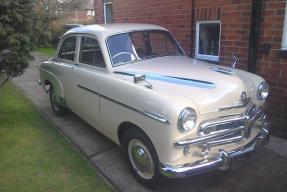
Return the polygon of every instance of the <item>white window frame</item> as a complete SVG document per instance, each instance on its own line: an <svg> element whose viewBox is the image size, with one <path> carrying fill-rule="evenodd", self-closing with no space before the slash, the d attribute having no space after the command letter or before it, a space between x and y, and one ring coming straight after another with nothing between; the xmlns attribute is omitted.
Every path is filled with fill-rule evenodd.
<svg viewBox="0 0 287 192"><path fill-rule="evenodd" d="M200 59L214 61L218 62L219 60L220 50L221 34L221 22L220 20L217 20L213 21L197 21L196 24L196 31L195 46L195 58ZM218 56L209 55L201 54L198 53L199 49L199 39L200 25L202 24L218 24L220 25L219 40L219 45Z"/></svg>
<svg viewBox="0 0 287 192"><path fill-rule="evenodd" d="M282 46L282 50L287 50L287 4L286 2L285 15L284 25L283 32Z"/></svg>
<svg viewBox="0 0 287 192"><path fill-rule="evenodd" d="M107 18L106 11L106 7L108 4L112 4L112 2L105 2L104 5L104 23L107 24Z"/></svg>

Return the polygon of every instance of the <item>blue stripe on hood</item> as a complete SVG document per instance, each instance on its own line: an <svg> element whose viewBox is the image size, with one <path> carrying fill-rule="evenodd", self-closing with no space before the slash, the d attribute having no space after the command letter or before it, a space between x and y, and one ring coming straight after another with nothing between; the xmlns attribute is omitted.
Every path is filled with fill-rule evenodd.
<svg viewBox="0 0 287 192"><path fill-rule="evenodd" d="M147 73L145 74L147 79L162 81L170 83L178 84L183 85L192 86L202 88L212 89L216 87L215 84L207 81L198 80L194 79L182 78L181 77L165 76L160 75L151 73ZM116 71L113 73L130 76L134 76L135 74L139 74L141 73L127 72Z"/></svg>

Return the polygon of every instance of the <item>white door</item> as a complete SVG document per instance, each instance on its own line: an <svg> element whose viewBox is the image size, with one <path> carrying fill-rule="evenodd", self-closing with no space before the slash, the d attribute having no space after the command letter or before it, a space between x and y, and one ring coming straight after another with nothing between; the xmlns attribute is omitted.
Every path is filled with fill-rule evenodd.
<svg viewBox="0 0 287 192"><path fill-rule="evenodd" d="M71 79L72 90L70 91L69 102L72 107L72 110L76 112L80 116L93 126L97 126L99 121L99 96L99 80L102 76L106 74L105 65L101 50L97 40L94 36L87 35L89 36L81 36L79 40L80 47L79 45L78 63L72 68Z"/></svg>

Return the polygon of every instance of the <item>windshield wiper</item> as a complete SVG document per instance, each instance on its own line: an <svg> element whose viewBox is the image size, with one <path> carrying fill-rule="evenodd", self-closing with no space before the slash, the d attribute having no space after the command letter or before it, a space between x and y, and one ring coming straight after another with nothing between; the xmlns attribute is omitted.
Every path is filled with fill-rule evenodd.
<svg viewBox="0 0 287 192"><path fill-rule="evenodd" d="M159 56L158 54L150 54L152 55L145 56L144 59L155 58Z"/></svg>
<svg viewBox="0 0 287 192"><path fill-rule="evenodd" d="M116 67L122 65L134 63L140 60L141 59L137 59L133 60L125 62L119 62L115 64L113 64L113 67Z"/></svg>
<svg viewBox="0 0 287 192"><path fill-rule="evenodd" d="M173 53L162 53L158 56L177 56L179 54Z"/></svg>

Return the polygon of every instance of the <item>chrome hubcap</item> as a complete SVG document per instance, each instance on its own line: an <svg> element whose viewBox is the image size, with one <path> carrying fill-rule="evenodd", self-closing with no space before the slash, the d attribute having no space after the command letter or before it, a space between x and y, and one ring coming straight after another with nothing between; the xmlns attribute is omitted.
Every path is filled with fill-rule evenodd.
<svg viewBox="0 0 287 192"><path fill-rule="evenodd" d="M132 139L129 143L128 148L128 152L129 158L133 167L138 174L143 178L146 179L150 179L153 177L154 173L154 163L151 155L147 148L140 140L136 139Z"/></svg>

